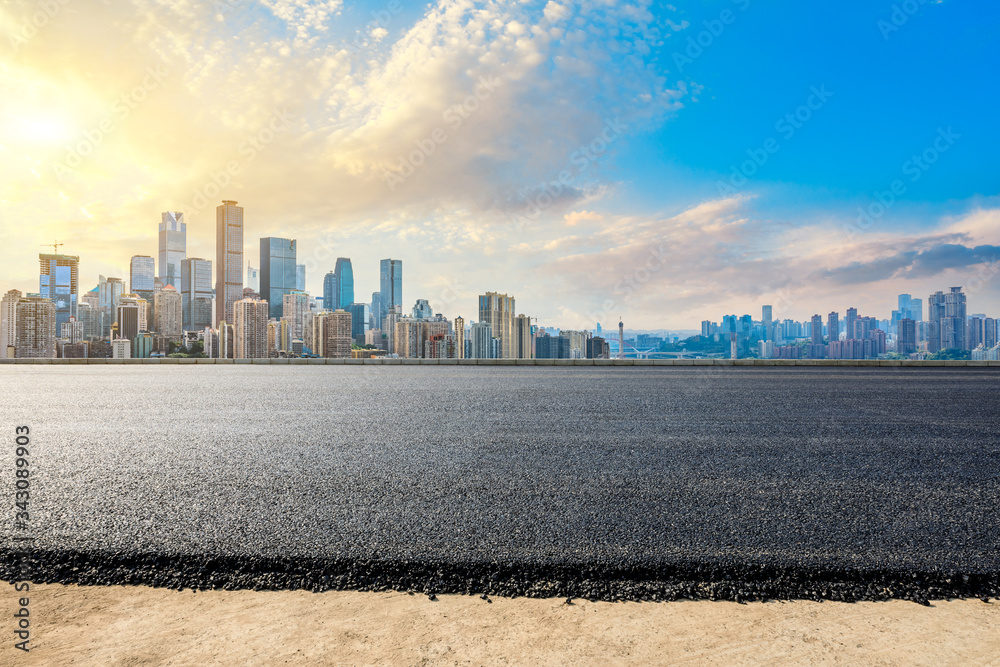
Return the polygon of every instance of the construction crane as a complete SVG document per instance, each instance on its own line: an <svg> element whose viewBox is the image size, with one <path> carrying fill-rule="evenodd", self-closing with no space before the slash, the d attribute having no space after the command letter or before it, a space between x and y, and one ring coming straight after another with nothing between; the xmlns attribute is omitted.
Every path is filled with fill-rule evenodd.
<svg viewBox="0 0 1000 667"><path fill-rule="evenodd" d="M65 245L56 241L52 244L43 244L43 247L47 247L51 245L52 246L54 250L54 254L58 254L58 247Z"/></svg>

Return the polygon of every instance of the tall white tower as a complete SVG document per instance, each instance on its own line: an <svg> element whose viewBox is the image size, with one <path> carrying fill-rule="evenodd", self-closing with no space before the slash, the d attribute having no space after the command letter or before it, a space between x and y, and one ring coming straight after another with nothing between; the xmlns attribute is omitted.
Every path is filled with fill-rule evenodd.
<svg viewBox="0 0 1000 667"><path fill-rule="evenodd" d="M624 342L624 327L623 322L620 318L619 327L619 359L625 359Z"/></svg>

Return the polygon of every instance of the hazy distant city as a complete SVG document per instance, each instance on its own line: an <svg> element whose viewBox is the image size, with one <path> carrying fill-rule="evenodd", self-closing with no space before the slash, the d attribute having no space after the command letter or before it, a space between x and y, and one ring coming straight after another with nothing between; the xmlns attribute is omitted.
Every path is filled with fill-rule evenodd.
<svg viewBox="0 0 1000 667"><path fill-rule="evenodd" d="M428 299L417 298L410 308L404 300L403 261L386 257L379 265L379 289L366 301L356 294L352 259L339 256L324 278L322 296L306 291L306 266L298 262L296 239L260 237L257 264L244 256L244 208L227 199L216 208L216 252L214 273L212 260L187 256L187 226L182 212L164 212L158 227L158 256L132 255L128 279L100 276L98 284L81 295L79 281L80 256L58 253L61 243L53 242L53 253L40 253L39 292L6 291L0 310L0 353L7 358L122 358L193 357L246 359L288 357L353 358L389 357L443 359L747 358L776 359L945 359L1000 360L996 319L985 314L968 314L967 297L960 285L929 295L925 314L923 299L902 293L889 317L861 314L855 307L802 321L775 318L773 305L760 306L760 316L728 314L716 321L702 320L699 334L629 331L623 323L594 323L594 329L570 330L541 326L529 314L517 313L514 295L488 291L479 295L477 320L458 313L435 312Z"/></svg>

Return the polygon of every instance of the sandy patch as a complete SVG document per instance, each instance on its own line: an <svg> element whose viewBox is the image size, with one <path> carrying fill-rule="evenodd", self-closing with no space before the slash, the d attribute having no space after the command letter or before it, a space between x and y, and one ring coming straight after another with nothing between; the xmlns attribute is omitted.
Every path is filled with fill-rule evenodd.
<svg viewBox="0 0 1000 667"><path fill-rule="evenodd" d="M8 635L0 648L0 664L102 665L107 666L165 665L568 664L821 664L920 665L963 664L1000 666L1000 602L967 601L935 602L931 608L908 602L842 604L805 602L740 604L723 602L618 603L493 598L491 604L477 597L441 596L434 603L421 594L334 592L183 592L137 587L87 587L52 585L31 587L32 638L30 655L17 651ZM14 610L14 591L8 588L7 606Z"/></svg>

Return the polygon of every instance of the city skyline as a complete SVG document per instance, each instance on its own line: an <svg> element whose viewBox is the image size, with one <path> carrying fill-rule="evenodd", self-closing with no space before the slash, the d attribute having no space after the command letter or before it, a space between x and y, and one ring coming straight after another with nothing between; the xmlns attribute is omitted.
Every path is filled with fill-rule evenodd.
<svg viewBox="0 0 1000 667"><path fill-rule="evenodd" d="M982 284L974 294L988 312L1000 307L1000 202L991 176L1000 133L992 117L990 37L1000 24L1000 8L929 2L900 24L891 7L851 1L833 9L736 1L656 7L647 2L496 2L476 10L447 0L438 4L303 2L283 12L258 3L185 5L61 5L37 27L34 4L10 2L1 15L11 49L3 58L0 207L7 242L0 247L0 284L34 293L31 249L55 237L82 259L82 284L93 284L99 274L126 277L131 255L159 256L154 225L164 211L183 213L187 257L214 258L214 206L221 200L239 201L248 210L242 256L255 262L259 237L298 239L309 292L317 295L337 256L351 257L357 270L356 295L378 290L365 268L388 256L407 261L409 292L436 303L445 293L470 303L485 288L516 294L526 313L576 329L623 318L637 329L691 328L714 314L765 302L800 321L850 300L869 313L901 293L930 295L945 285Z"/></svg>

